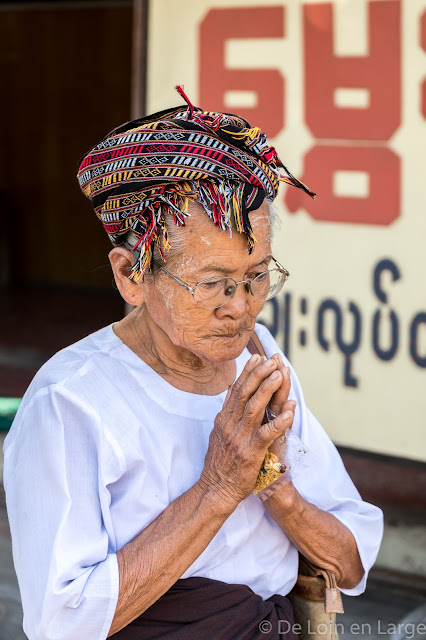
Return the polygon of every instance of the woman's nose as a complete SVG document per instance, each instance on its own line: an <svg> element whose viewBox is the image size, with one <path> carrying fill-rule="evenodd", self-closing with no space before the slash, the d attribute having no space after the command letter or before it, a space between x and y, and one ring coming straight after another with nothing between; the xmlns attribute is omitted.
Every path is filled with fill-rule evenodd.
<svg viewBox="0 0 426 640"><path fill-rule="evenodd" d="M228 316L237 319L244 317L249 309L250 303L253 299L248 286L241 282L237 287L234 297L230 298L226 304L216 309L216 315L220 318Z"/></svg>

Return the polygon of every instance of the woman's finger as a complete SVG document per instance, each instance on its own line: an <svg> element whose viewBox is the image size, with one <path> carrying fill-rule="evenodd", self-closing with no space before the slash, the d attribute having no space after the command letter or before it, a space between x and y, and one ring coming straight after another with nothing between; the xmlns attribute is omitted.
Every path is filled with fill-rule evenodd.
<svg viewBox="0 0 426 640"><path fill-rule="evenodd" d="M268 376L259 384L257 388L245 404L242 420L243 425L250 431L259 426L263 419L266 407L275 391L279 388L282 382L282 375L280 371L272 369ZM253 382L250 378L246 383Z"/></svg>
<svg viewBox="0 0 426 640"><path fill-rule="evenodd" d="M276 368L276 362L273 360L264 360L257 354L250 359L241 375L236 382L229 398L227 407L238 420L242 418L246 405L250 399L257 390L259 386Z"/></svg>
<svg viewBox="0 0 426 640"><path fill-rule="evenodd" d="M283 413L288 410L293 411L291 412L295 413L296 406L297 404L296 400L287 400L283 405L281 413Z"/></svg>
<svg viewBox="0 0 426 640"><path fill-rule="evenodd" d="M281 437L292 426L294 418L294 411L290 409L287 409L269 422L264 424L253 433L252 440L254 445L262 449L269 448L276 439Z"/></svg>
<svg viewBox="0 0 426 640"><path fill-rule="evenodd" d="M271 359L261 359L249 375L241 386L238 393L235 398L235 411L241 418L246 406L250 399L256 392L263 381L267 379L276 369L276 362Z"/></svg>
<svg viewBox="0 0 426 640"><path fill-rule="evenodd" d="M277 369L281 371L283 375L283 381L281 387L275 393L271 399L270 405L270 409L276 414L282 413L284 404L287 401L291 386L290 369L286 367L280 355L276 354L272 357L277 364Z"/></svg>
<svg viewBox="0 0 426 640"><path fill-rule="evenodd" d="M241 388L254 368L262 361L260 354L254 354L247 362L242 372L233 385L230 386L224 401L223 410L227 413L233 413L235 409L235 405L236 401L239 396Z"/></svg>

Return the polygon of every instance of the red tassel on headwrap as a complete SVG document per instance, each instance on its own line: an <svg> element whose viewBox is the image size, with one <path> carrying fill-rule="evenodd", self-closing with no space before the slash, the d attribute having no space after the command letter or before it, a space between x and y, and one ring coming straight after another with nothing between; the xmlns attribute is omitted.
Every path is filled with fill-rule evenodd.
<svg viewBox="0 0 426 640"><path fill-rule="evenodd" d="M194 110L195 107L192 104L185 92L184 93L183 85L177 85L176 84L175 89L181 96L184 99L188 106L189 119L192 119Z"/></svg>

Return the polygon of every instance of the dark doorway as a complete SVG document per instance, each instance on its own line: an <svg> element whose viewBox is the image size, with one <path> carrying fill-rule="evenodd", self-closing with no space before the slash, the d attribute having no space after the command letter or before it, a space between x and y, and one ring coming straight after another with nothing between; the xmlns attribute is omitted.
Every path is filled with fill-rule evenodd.
<svg viewBox="0 0 426 640"><path fill-rule="evenodd" d="M0 395L20 395L41 362L59 348L123 316L123 302L113 286L107 255L111 245L90 204L80 192L76 178L79 158L111 129L130 118L132 27L132 2L90 2L12 3L0 5L0 71L4 90L2 104L2 150L0 162L1 252L0 294L2 299L0 319Z"/></svg>

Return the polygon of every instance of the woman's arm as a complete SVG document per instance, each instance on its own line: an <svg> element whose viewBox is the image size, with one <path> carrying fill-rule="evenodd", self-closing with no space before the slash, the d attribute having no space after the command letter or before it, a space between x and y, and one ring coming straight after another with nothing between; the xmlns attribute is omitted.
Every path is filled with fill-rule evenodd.
<svg viewBox="0 0 426 640"><path fill-rule="evenodd" d="M218 493L213 490L206 490L199 482L169 505L156 520L117 553L120 586L117 606L111 626L109 636L120 630L141 614L172 586L204 550L227 518L237 505L224 501Z"/></svg>
<svg viewBox="0 0 426 640"><path fill-rule="evenodd" d="M266 509L296 547L305 557L313 563L323 568L334 572L338 586L344 589L350 589L358 585L364 574L364 570L355 539L350 529L331 513L321 509L302 497L291 481L282 485L264 502ZM295 413L296 407L296 400L288 400L291 386L291 380L290 369L285 366L281 357L277 353L272 358L282 375L283 380L282 384L272 397L269 405L272 412L278 414L287 409ZM324 485L323 490L325 494L330 490L332 478L329 478L329 485ZM284 445L278 440L271 447L281 449Z"/></svg>
<svg viewBox="0 0 426 640"><path fill-rule="evenodd" d="M292 483L290 482L281 487L266 500L264 504L271 516L301 553L309 560L320 567L334 572L339 587L349 589L355 587L360 581L364 573L364 569L362 565L355 540L350 530L333 515L320 509L302 498Z"/></svg>

